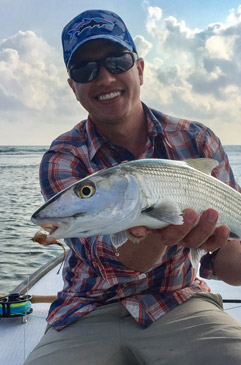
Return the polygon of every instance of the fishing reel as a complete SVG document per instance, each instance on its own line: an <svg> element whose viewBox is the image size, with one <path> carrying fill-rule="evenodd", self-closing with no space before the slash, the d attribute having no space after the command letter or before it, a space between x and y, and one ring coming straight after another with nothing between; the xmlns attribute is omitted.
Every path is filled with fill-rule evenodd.
<svg viewBox="0 0 241 365"><path fill-rule="evenodd" d="M23 317L31 313L32 313L31 303L30 301L32 297L31 295L23 295L16 293L12 293L7 296L1 297L0 300L0 318L22 317Z"/></svg>

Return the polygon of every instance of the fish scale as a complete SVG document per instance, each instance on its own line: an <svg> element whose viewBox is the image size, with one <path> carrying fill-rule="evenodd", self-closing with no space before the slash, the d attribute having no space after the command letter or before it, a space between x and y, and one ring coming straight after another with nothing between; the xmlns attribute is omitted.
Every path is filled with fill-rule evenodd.
<svg viewBox="0 0 241 365"><path fill-rule="evenodd" d="M153 200L160 199L160 197L170 196L180 204L181 211L188 207L193 207L199 214L203 211L211 207L219 211L218 225L228 224L231 229L235 227L235 231L241 234L241 227L239 230L240 218L241 194L215 178L193 168L175 165L166 167L164 163L160 164L152 163L147 167L138 163L133 168L132 172L138 181L145 196L148 201L148 194L150 194L150 189L149 187L153 185L155 192L154 196L150 197L151 202L147 206L152 204ZM159 180L161 178L161 186ZM179 184L181 184L181 190Z"/></svg>

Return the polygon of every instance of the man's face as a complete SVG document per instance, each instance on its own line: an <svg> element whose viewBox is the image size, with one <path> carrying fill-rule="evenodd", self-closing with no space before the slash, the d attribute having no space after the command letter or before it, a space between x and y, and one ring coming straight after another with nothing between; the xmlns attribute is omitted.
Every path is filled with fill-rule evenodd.
<svg viewBox="0 0 241 365"><path fill-rule="evenodd" d="M135 114L136 108L140 108L140 86L143 82L143 73L144 63L142 59L138 59L132 68L125 72L120 74L111 74L102 66L98 76L95 80L82 84L69 79L69 83L75 94L77 99L88 112L91 118L98 127L104 124L117 124L128 118ZM77 64L83 61L95 61L106 57L116 52L123 50L121 46L110 41L102 40L89 41L78 50L74 56L72 62Z"/></svg>

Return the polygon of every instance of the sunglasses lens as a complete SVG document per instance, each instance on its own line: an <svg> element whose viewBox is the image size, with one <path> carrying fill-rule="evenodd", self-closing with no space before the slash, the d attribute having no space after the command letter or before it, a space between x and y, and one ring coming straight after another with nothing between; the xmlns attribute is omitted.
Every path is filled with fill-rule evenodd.
<svg viewBox="0 0 241 365"><path fill-rule="evenodd" d="M106 58L103 63L105 68L111 73L113 74L117 74L125 72L131 68L134 64L134 58L132 54L130 53L126 53L119 56L114 57L114 56Z"/></svg>
<svg viewBox="0 0 241 365"><path fill-rule="evenodd" d="M98 61L88 62L83 63L76 66L69 70L69 74L72 79L76 82L81 83L86 83L91 81L97 78L99 71L101 65L105 67L111 74L119 74L125 72L130 69L134 65L135 59L134 54L127 52L120 55L114 55Z"/></svg>
<svg viewBox="0 0 241 365"><path fill-rule="evenodd" d="M70 70L70 77L76 82L81 83L85 83L89 82L93 80L97 77L98 73L98 66L96 62L90 62L80 65L77 66L79 67L75 67Z"/></svg>

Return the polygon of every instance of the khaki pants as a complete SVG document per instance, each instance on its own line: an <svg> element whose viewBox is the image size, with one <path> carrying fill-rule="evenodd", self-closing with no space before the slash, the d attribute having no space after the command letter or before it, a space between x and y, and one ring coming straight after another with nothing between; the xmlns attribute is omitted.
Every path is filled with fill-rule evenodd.
<svg viewBox="0 0 241 365"><path fill-rule="evenodd" d="M143 330L137 322L130 316L128 312L120 303L110 304L94 311L59 332L50 327L40 342L28 358L25 364L32 365L131 365L144 364L153 365L157 364L180 365L241 365L241 325L222 310L222 300L220 296L208 293L200 293L195 295L186 302L180 305Z"/></svg>

